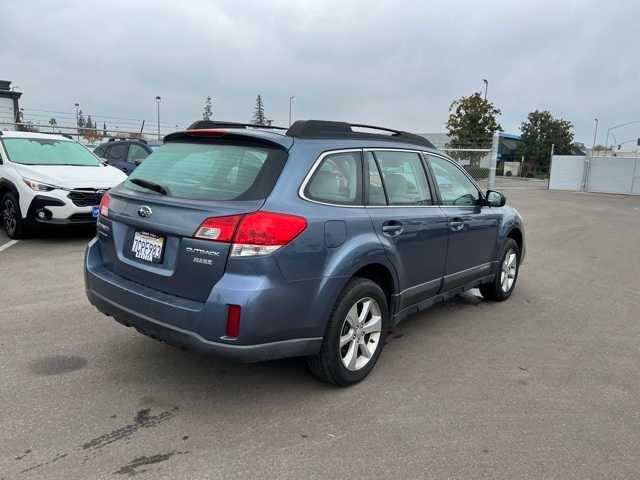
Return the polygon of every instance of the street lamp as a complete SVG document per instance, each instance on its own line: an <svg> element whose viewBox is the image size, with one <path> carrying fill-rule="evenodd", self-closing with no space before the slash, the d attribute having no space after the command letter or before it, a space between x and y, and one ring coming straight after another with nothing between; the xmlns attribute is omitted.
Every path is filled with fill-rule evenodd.
<svg viewBox="0 0 640 480"><path fill-rule="evenodd" d="M295 96L290 96L289 99L289 126L291 126L292 120L292 102L295 98Z"/></svg>
<svg viewBox="0 0 640 480"><path fill-rule="evenodd" d="M594 135L593 140L592 151L595 147L596 142L598 127L598 122L599 122L598 118L595 118L594 121L595 125L594 130Z"/></svg>
<svg viewBox="0 0 640 480"><path fill-rule="evenodd" d="M157 103L157 125L158 137L158 141L162 140L161 139L160 128L160 106L161 98L160 96L156 96L155 98Z"/></svg>
<svg viewBox="0 0 640 480"><path fill-rule="evenodd" d="M483 81L485 85L484 99L486 102L487 97L488 85L488 80L486 79L481 80Z"/></svg>
<svg viewBox="0 0 640 480"><path fill-rule="evenodd" d="M77 138L78 143L79 141L80 134L79 129L79 107L80 107L79 103L75 103L74 105L76 110L76 120Z"/></svg>

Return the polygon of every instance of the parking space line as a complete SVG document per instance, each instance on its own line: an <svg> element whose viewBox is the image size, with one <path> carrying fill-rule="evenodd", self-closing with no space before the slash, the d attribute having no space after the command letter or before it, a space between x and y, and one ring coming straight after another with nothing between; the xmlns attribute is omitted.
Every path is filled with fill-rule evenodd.
<svg viewBox="0 0 640 480"><path fill-rule="evenodd" d="M6 243L0 246L0 252L4 251L5 250L18 243L20 241L16 240L11 240Z"/></svg>

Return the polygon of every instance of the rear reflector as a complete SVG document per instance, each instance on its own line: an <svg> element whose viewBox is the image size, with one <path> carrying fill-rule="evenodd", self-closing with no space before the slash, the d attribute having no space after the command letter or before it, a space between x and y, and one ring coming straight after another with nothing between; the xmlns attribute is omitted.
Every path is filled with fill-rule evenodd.
<svg viewBox="0 0 640 480"><path fill-rule="evenodd" d="M104 193L101 199L100 204L99 211L101 216L108 217L110 202L110 197L109 193Z"/></svg>
<svg viewBox="0 0 640 480"><path fill-rule="evenodd" d="M194 235L197 238L233 244L230 256L245 256L266 255L291 242L307 228L307 222L305 218L292 215L269 212L259 211L250 214L208 218L203 222Z"/></svg>
<svg viewBox="0 0 640 480"><path fill-rule="evenodd" d="M241 312L241 307L238 305L228 305L228 314L227 321L226 336L230 338L236 338L239 336L239 332Z"/></svg>

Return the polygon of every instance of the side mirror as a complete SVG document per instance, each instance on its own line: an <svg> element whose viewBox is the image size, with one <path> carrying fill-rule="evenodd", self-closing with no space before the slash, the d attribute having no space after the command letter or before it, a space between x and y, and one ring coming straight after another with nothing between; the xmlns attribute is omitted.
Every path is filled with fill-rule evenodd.
<svg viewBox="0 0 640 480"><path fill-rule="evenodd" d="M486 194L486 204L491 207L503 207L506 203L506 197L502 193L492 190L488 190Z"/></svg>

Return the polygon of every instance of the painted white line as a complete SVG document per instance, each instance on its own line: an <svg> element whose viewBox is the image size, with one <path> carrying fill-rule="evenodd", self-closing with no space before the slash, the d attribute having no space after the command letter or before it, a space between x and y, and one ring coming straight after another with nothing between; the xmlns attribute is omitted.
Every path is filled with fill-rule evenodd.
<svg viewBox="0 0 640 480"><path fill-rule="evenodd" d="M1 246L0 247L0 252L4 251L5 250L18 243L20 241L16 240L11 240Z"/></svg>

